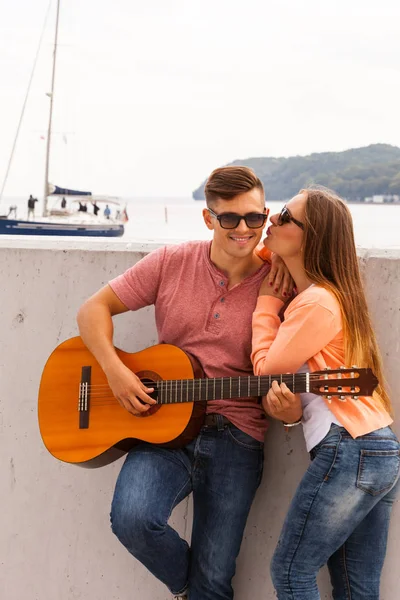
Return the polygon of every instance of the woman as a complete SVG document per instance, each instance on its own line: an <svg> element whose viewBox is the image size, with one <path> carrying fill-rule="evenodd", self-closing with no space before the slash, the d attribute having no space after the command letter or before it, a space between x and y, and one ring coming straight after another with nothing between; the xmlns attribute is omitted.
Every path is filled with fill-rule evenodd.
<svg viewBox="0 0 400 600"><path fill-rule="evenodd" d="M252 359L256 375L291 372L303 372L354 365L371 368L381 383L372 397L331 401L312 394L293 395L285 385L274 382L263 403L266 412L290 427L302 423L307 447L312 461L299 486L289 509L271 565L272 578L279 600L316 600L320 598L315 577L322 565L328 563L335 600L375 600L379 598L380 576L384 560L390 515L395 493L394 488L399 476L400 446L390 426L392 422L390 401L384 388L379 353L369 317L357 261L351 216L344 202L333 193L324 189L305 189L293 198L278 215L273 215L264 245L283 259L295 283L298 293L286 309L282 323L278 316L284 301L265 280L262 286L253 319L253 344Z"/></svg>

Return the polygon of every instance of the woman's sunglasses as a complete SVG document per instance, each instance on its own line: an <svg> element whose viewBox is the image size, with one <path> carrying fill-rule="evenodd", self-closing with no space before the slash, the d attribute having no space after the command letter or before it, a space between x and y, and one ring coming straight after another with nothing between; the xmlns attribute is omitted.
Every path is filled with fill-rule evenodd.
<svg viewBox="0 0 400 600"><path fill-rule="evenodd" d="M284 206L281 211L278 217L277 221L277 225L280 226L292 222L302 229L303 231L304 229L304 224L296 219L292 216L289 210L286 206Z"/></svg>
<svg viewBox="0 0 400 600"><path fill-rule="evenodd" d="M265 223L268 217L269 210L263 213L248 213L245 215L240 215L236 213L225 213L219 214L215 213L212 209L208 208L208 210L212 216L213 216L218 220L221 227L225 229L233 229L237 228L242 220L244 220L248 228L255 229L261 228Z"/></svg>

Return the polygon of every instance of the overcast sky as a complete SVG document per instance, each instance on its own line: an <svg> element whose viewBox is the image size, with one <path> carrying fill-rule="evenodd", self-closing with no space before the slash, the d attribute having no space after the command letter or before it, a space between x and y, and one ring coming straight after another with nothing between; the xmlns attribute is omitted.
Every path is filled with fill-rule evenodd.
<svg viewBox="0 0 400 600"><path fill-rule="evenodd" d="M396 0L337 0L325 3L318 0L95 0L61 0L61 7L54 115L54 130L49 179L58 185L123 196L189 196L213 168L234 160L256 156L286 156L324 151L335 151L381 142L400 145L400 3ZM45 0L0 0L0 187L5 171L49 1ZM23 124L5 195L43 194L45 135L48 116L52 43L56 7L53 1Z"/></svg>

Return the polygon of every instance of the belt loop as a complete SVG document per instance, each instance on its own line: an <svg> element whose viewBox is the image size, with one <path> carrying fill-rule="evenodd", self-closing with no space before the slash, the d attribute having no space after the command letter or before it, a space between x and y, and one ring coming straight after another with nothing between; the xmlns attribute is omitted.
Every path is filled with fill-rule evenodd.
<svg viewBox="0 0 400 600"><path fill-rule="evenodd" d="M224 424L224 420L222 415L218 414L216 414L217 423L217 427L218 431L223 431L225 427Z"/></svg>

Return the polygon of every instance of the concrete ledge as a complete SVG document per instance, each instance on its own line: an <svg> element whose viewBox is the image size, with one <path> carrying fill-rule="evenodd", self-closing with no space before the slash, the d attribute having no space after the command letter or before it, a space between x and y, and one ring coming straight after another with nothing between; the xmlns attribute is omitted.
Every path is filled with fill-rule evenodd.
<svg viewBox="0 0 400 600"><path fill-rule="evenodd" d="M115 251L116 252L149 252L159 247L175 243L179 243L184 240L167 240L159 239L155 240L149 239L145 241L127 241L117 238L110 241L106 241L100 238L90 240L86 238L74 238L62 237L52 238L49 236L0 236L0 249L34 249L39 251L58 250L78 250L88 252Z"/></svg>
<svg viewBox="0 0 400 600"><path fill-rule="evenodd" d="M25 249L48 250L79 250L93 252L108 251L149 252L159 247L183 242L185 239L154 239L149 238L145 241L141 240L126 241L120 238L107 241L101 238L95 238L90 240L84 237L77 237L73 239L69 237L60 237L54 238L47 236L0 236L0 249ZM360 247L357 248L357 255L362 259L372 256L397 260L400 258L400 247L383 249Z"/></svg>
<svg viewBox="0 0 400 600"><path fill-rule="evenodd" d="M164 244L158 240L136 243L77 240L45 240L20 239L1 239L0 244L0 266L3 284L0 296L0 315L2 326L0 358L0 379L2 383L0 406L0 503L4 517L0 539L1 597L5 600L132 600L138 598L157 600L169 600L167 591L133 560L111 534L108 518L113 487L120 467L120 461L102 469L89 471L57 462L44 450L37 427L36 400L41 372L48 355L60 341L77 334L75 319L76 311L84 299L151 250ZM248 521L234 585L237 600L273 600L274 595L269 575L269 564L287 507L308 462L301 430L297 429L287 436L279 424L274 424L267 435L264 476ZM383 354L386 373L395 406L399 406L400 265L400 250L380 250L361 248L358 253L372 317ZM115 344L130 352L157 343L152 307L116 318ZM400 513L397 504L394 509L389 545L382 586L382 598L396 598L400 583L395 544L400 540ZM172 517L172 522L183 536L190 538L191 501L180 504ZM321 572L321 598L330 598L327 574Z"/></svg>

